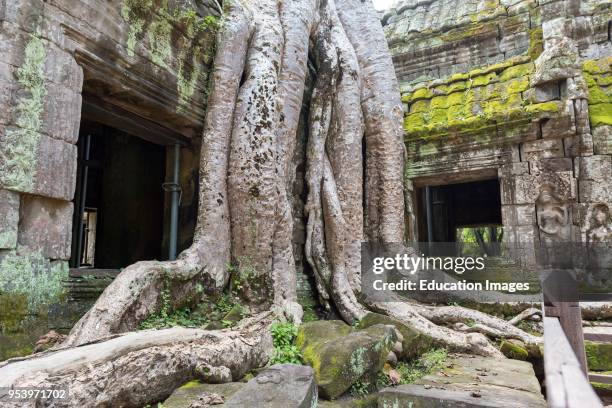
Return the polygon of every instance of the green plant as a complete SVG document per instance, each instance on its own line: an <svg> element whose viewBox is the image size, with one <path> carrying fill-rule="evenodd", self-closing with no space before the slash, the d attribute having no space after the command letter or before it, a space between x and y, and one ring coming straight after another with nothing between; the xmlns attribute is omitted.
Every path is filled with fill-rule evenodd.
<svg viewBox="0 0 612 408"><path fill-rule="evenodd" d="M361 379L357 381L351 386L351 387L349 391L352 396L355 397L362 397L369 394L371 390L370 383L362 379Z"/></svg>
<svg viewBox="0 0 612 408"><path fill-rule="evenodd" d="M225 293L223 293L219 298L215 304L214 307L215 311L220 315L224 315L226 314L234 307L235 303L229 294Z"/></svg>
<svg viewBox="0 0 612 408"><path fill-rule="evenodd" d="M303 364L303 357L301 352L295 344L295 340L297 336L297 327L292 323L273 323L270 329L273 340L274 350L271 358L269 364L282 364L286 363L291 364Z"/></svg>
<svg viewBox="0 0 612 408"><path fill-rule="evenodd" d="M183 308L172 311L171 308L170 292L166 289L161 290L161 306L159 312L151 315L140 324L140 329L144 329L163 328L179 326L190 327L195 327L202 326L208 322L207 318L198 312L193 311L189 308Z"/></svg>
<svg viewBox="0 0 612 408"><path fill-rule="evenodd" d="M391 381L388 375L381 371L377 373L376 382L376 389L381 389L387 387L391 385Z"/></svg>
<svg viewBox="0 0 612 408"><path fill-rule="evenodd" d="M437 349L433 349L423 354L421 357L414 361L410 362L399 362L396 369L400 375L400 384L409 384L431 373L444 367L444 363L448 356L447 350L442 348Z"/></svg>

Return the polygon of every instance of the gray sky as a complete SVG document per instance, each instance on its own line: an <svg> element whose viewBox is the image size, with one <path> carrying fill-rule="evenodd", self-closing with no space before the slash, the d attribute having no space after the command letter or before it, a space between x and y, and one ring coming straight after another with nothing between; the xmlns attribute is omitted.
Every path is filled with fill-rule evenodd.
<svg viewBox="0 0 612 408"><path fill-rule="evenodd" d="M375 9L379 10L383 10L389 8L394 2L395 4L395 0L372 0Z"/></svg>

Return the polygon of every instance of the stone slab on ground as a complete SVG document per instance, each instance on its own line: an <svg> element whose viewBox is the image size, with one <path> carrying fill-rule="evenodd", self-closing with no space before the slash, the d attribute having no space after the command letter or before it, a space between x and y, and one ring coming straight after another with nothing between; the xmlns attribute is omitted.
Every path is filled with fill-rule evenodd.
<svg viewBox="0 0 612 408"><path fill-rule="evenodd" d="M263 371L227 400L223 406L237 408L247 407L252 408L310 408L317 405L317 389L312 368L308 366L285 364L277 364Z"/></svg>
<svg viewBox="0 0 612 408"><path fill-rule="evenodd" d="M540 386L530 363L522 361L507 359L496 359L464 355L454 355L449 358L447 367L435 373L425 376L414 384L385 388L380 392L378 401L379 407L409 406L427 408L432 407L470 407L531 408L546 407L546 403L541 393Z"/></svg>
<svg viewBox="0 0 612 408"><path fill-rule="evenodd" d="M172 394L163 404L165 408L187 408L194 402L198 401L199 397L205 393L221 395L226 401L228 399L242 388L246 386L246 383L242 382L234 382L219 384L211 384L201 383L198 381L191 381L176 389Z"/></svg>

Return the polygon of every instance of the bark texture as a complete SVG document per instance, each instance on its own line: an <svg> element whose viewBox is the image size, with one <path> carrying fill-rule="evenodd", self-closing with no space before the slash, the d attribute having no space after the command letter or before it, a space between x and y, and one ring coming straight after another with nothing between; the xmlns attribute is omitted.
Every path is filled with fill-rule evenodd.
<svg viewBox="0 0 612 408"><path fill-rule="evenodd" d="M193 245L174 262L140 262L123 271L70 333L64 347L81 345L137 328L140 321L160 309L162 289L168 291L175 307L200 300L206 293L221 291L230 281L230 287L255 313L271 309L299 323L302 312L296 296L296 267L292 248L293 224L289 199L291 185L296 173L292 163L308 74L314 78L309 110L305 181L308 191L305 213L307 219L305 255L314 273L320 301L328 310L337 310L347 323L360 319L371 309L383 312L431 335L438 343L456 351L502 356L482 333L497 336L502 332L531 344L540 341L507 322L469 309L450 307L437 308L409 302L372 303L360 295L361 273L360 242L401 243L405 237L403 176L405 155L402 133L402 106L392 61L377 14L368 0L226 1L218 42L200 159L199 214ZM262 334L252 334L251 341L241 334L175 330L156 334L134 333L90 347L91 351L107 353L96 372L81 372L84 397L94 388L86 383L103 383L107 394L100 403L130 396L113 396L112 386L122 390L121 379L134 372L129 368L160 364L162 376L157 380L141 374L143 389L155 388L147 381L157 381L162 394L177 381L199 373L196 362L204 361L216 374L234 378L243 368L265 364L267 344ZM10 365L32 381L52 381L48 366L42 367L34 360ZM469 320L479 323L479 333L469 333L457 325ZM122 349L114 346L128 339L148 345L137 350L127 345ZM53 381L77 381L75 374L61 373ZM125 367L123 374L114 374L108 367ZM81 347L60 353L83 353ZM43 355L40 361L52 361L53 355ZM227 350L228 356L222 358L220 350Z"/></svg>
<svg viewBox="0 0 612 408"><path fill-rule="evenodd" d="M0 407L138 407L167 398L174 390L191 378L213 383L226 382L238 380L249 370L263 366L268 360L272 350L272 340L268 329L271 313L265 313L246 321L235 330L207 331L198 329L178 328L132 332L100 342L35 355L31 358L10 360L0 367L0 387L31 387L39 389L60 388L69 389L69 398L63 399L10 402L6 395L0 394Z"/></svg>

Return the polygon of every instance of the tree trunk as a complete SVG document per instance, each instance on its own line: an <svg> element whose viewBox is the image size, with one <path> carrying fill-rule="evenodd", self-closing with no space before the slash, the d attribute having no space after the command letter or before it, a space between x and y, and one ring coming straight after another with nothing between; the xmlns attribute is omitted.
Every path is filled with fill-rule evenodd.
<svg viewBox="0 0 612 408"><path fill-rule="evenodd" d="M378 17L369 0L264 0L257 2L226 2L219 36L203 137L200 165L199 211L194 243L173 262L140 262L124 270L72 330L64 346L75 346L136 329L142 320L160 309L162 290L169 290L173 308L200 301L203 295L222 291L230 280L230 289L254 313L274 308L278 315L299 323L302 311L297 302L295 261L292 246L293 220L288 198L295 173L292 164L309 60L313 61L314 89L310 100L305 182L309 190L305 211L307 219L306 257L313 270L319 295L326 308L336 309L347 323L360 319L371 309L383 312L431 335L438 343L454 350L502 356L483 334L455 331L445 325L473 320L488 334L503 332L532 344L540 341L502 320L464 308L438 308L405 302L368 303L360 298L361 273L360 242L402 243L405 238L403 175L405 156L402 128L402 107L393 65ZM143 390L157 388L146 382L159 381L160 395L150 396L149 402L198 372L194 362L200 359L222 374L231 372L232 379L249 367L265 364L268 345L259 330L250 341L240 335L175 329L154 334L134 333L102 343L75 348L34 359L9 365L33 381L56 381L61 385L76 381L73 373L53 377L42 361L69 359L69 353L82 353L84 349L105 352L103 360L95 360L103 369L83 374L83 395L88 395L93 383L104 382L108 402L116 398L133 398L111 390L113 385L124 391L121 381L134 371L128 367L143 367L159 357L165 371L158 381L144 374L138 378ZM115 345L131 340L149 346L138 348ZM213 353L219 346L229 353L225 358ZM107 367L125 367L118 375ZM128 404L146 399L142 393ZM245 358L244 367L238 367L238 358Z"/></svg>

